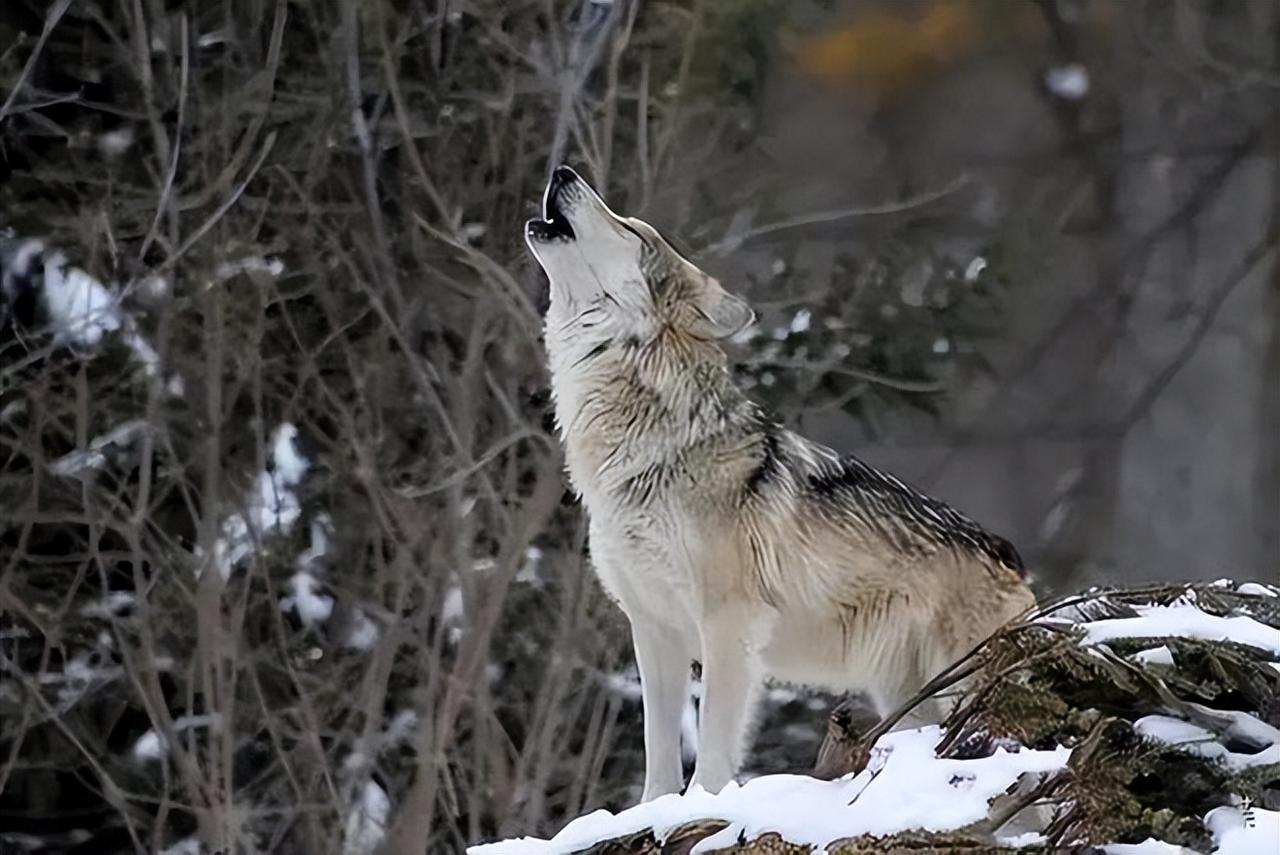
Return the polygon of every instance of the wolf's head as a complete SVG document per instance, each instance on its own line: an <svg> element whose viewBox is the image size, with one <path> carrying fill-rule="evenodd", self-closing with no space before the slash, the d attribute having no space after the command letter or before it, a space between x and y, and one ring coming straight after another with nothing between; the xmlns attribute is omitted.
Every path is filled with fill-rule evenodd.
<svg viewBox="0 0 1280 855"><path fill-rule="evenodd" d="M734 296L672 248L654 228L640 220L616 215L590 186L570 168L562 166L555 170L543 195L543 219L526 223L526 242L551 281L551 313L566 322L576 318L609 336L625 335L647 341L666 331L707 340L729 337L752 322L755 315L745 302Z"/></svg>

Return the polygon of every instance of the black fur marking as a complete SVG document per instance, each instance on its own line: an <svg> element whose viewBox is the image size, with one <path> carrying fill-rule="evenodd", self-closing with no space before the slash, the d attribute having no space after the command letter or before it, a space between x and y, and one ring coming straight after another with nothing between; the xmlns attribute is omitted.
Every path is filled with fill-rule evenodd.
<svg viewBox="0 0 1280 855"><path fill-rule="evenodd" d="M987 531L971 519L942 502L917 491L901 481L849 455L810 479L809 487L818 497L851 499L854 508L866 508L865 520L890 540L905 548L911 548L912 536L938 544L980 553L1015 572L1023 579L1026 575L1025 567L1016 550L1009 541Z"/></svg>
<svg viewBox="0 0 1280 855"><path fill-rule="evenodd" d="M759 494L783 469L782 451L780 440L781 427L775 422L766 422L762 425L759 463L746 480L746 488L749 494Z"/></svg>
<svg viewBox="0 0 1280 855"><path fill-rule="evenodd" d="M593 359L608 350L613 344L612 340L605 340L596 346L590 351L582 357L575 361L572 367L577 367Z"/></svg>
<svg viewBox="0 0 1280 855"><path fill-rule="evenodd" d="M671 463L665 462L654 463L623 482L618 493L620 497L630 504L643 507L649 505L659 494L668 489L679 476L688 475L680 461Z"/></svg>
<svg viewBox="0 0 1280 855"><path fill-rule="evenodd" d="M994 535L989 535L992 543L992 552L1004 565L1017 572L1020 578L1026 578L1026 570L1023 560L1012 543L1001 537Z"/></svg>

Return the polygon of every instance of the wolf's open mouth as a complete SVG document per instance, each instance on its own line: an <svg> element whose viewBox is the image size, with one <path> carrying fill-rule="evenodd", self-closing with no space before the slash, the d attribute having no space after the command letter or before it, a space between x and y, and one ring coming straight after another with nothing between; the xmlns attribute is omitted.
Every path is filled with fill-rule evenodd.
<svg viewBox="0 0 1280 855"><path fill-rule="evenodd" d="M562 197L565 189L579 179L571 169L562 166L555 169L544 193L543 202L543 220L532 220L527 224L530 235L539 240L573 240L576 236L561 206Z"/></svg>

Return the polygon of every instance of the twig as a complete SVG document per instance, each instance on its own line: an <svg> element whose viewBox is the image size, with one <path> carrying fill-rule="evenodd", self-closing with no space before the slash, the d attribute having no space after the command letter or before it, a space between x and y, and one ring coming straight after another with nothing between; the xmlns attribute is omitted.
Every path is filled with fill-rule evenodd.
<svg viewBox="0 0 1280 855"><path fill-rule="evenodd" d="M736 249L749 240L786 230L858 217L885 215L912 210L932 203L952 194L970 182L970 175L962 173L941 188L896 201L869 206L844 208L804 215L755 227L735 235L727 235L719 241L703 248L698 254L724 255Z"/></svg>
<svg viewBox="0 0 1280 855"><path fill-rule="evenodd" d="M1115 434L1122 435L1144 416L1182 369L1194 356L1227 300L1241 283L1247 281L1259 267L1266 264L1276 252L1280 233L1272 233L1263 238L1224 280L1204 304L1190 333L1174 355L1131 405L1123 418L1114 425Z"/></svg>
<svg viewBox="0 0 1280 855"><path fill-rule="evenodd" d="M137 255L139 260L143 259L158 230L161 219L167 214L171 217L171 229L176 228L171 196L181 154L182 132L185 122L186 110L189 87L190 48L189 39L189 21L184 13L180 16L181 30L181 59L179 93L174 143L164 181L151 225L139 248Z"/></svg>
<svg viewBox="0 0 1280 855"><path fill-rule="evenodd" d="M0 107L0 123L10 112L10 108L25 85L39 58L51 34L69 7L71 0L57 0L47 11L42 30L30 55L13 87L5 101Z"/></svg>
<svg viewBox="0 0 1280 855"><path fill-rule="evenodd" d="M577 29L569 46L565 64L561 72L558 106L546 168L547 175L564 160L570 125L575 103L586 80L594 69L606 40L618 17L617 4L610 4L600 18L599 6L587 0L583 0ZM589 30L593 25L598 27L588 44L584 45Z"/></svg>
<svg viewBox="0 0 1280 855"><path fill-rule="evenodd" d="M230 195L182 244L179 248L158 267L158 271L168 271L175 267L177 263L235 204L258 172L275 143L277 135L274 130L268 136L257 158L242 181L234 189Z"/></svg>
<svg viewBox="0 0 1280 855"><path fill-rule="evenodd" d="M913 380L893 377L869 370L835 364L808 363L803 361L758 359L746 363L758 367L774 367L802 371L834 374L852 377L886 387L904 391L924 393L934 393L942 391L946 388L944 382L928 380Z"/></svg>

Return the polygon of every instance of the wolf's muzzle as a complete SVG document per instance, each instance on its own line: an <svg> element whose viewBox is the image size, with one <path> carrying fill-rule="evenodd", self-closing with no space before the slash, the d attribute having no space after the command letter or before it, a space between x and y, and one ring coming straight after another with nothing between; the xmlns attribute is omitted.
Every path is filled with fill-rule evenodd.
<svg viewBox="0 0 1280 855"><path fill-rule="evenodd" d="M530 220L526 225L526 230L529 236L538 241L573 240L576 236L565 213L564 204L574 193L574 186L582 180L573 170L566 166L559 166L553 172L543 195L542 220Z"/></svg>

